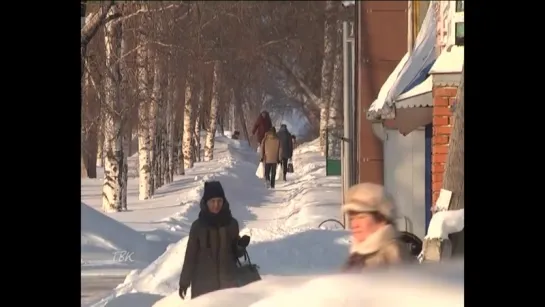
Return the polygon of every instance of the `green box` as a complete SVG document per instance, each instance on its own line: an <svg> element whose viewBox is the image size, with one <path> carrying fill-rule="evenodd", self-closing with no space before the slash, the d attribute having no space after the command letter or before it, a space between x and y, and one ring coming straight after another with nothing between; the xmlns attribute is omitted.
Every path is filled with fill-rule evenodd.
<svg viewBox="0 0 545 307"><path fill-rule="evenodd" d="M326 176L340 176L341 174L341 161L337 159L326 159Z"/></svg>

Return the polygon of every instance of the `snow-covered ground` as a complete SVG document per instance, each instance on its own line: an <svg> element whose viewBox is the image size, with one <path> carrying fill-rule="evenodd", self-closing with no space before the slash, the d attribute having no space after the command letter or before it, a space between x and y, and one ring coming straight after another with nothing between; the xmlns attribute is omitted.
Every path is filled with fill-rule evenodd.
<svg viewBox="0 0 545 307"><path fill-rule="evenodd" d="M340 219L340 177L325 177L325 159L319 155L316 141L301 146L296 149L293 159L295 174L288 174L288 182L279 182L275 190L268 190L260 179L255 176L258 159L255 151L247 147L246 143L218 137L216 147L225 146L225 159L216 167L223 169L216 172L215 179L222 181L234 216L240 221L242 234L249 234L252 239L249 250L252 261L260 266L260 272L265 280L279 276L330 273L337 272L347 256L348 234L337 225L329 223L323 226L331 229L318 229L318 225L324 220L331 218ZM147 298L147 294L165 296L177 291L178 279L182 264L188 238L184 238L168 247L167 251L145 269L136 269L128 275L124 283L98 306L110 305L123 300L131 300L131 305L134 297ZM198 215L198 201L201 189L192 195L194 202L190 202L166 220L171 227L182 233L187 232L190 224ZM140 306L151 306L143 301ZM125 213L114 213L121 216Z"/></svg>
<svg viewBox="0 0 545 307"><path fill-rule="evenodd" d="M170 233L170 240L177 238L157 259L144 268L135 268L116 289L87 306L145 307L196 306L298 306L303 304L311 306L362 306L362 302L370 302L367 306L397 306L463 306L463 268L458 263L428 274L428 270L409 268L405 271L348 276L336 275L348 254L349 234L334 223L327 223L324 230L317 227L325 219L341 219L340 208L341 195L340 177L325 177L325 159L319 154L317 141L301 145L295 151L293 159L295 174L288 174L288 182L279 182L275 190L269 190L255 175L258 159L256 153L247 146L245 142L218 137L216 143L216 161L199 163L193 171L202 173L200 178L178 183L179 179L163 189L168 191L160 203L158 198L156 206L161 206L162 215L168 213L168 201L177 206L168 218L154 220L148 215L137 214L139 204L132 206L134 212L109 214L110 216L143 233L155 231L155 242L169 242L162 232ZM198 201L201 195L202 180L213 178L222 182L234 216L239 220L242 234L249 234L251 238L249 253L253 262L259 265L263 280L241 288L218 291L194 300L182 301L177 295L178 282L187 243L187 232L191 223L198 215ZM139 206L154 207L145 202ZM124 215L133 213L132 220ZM177 205L181 201L185 204Z"/></svg>

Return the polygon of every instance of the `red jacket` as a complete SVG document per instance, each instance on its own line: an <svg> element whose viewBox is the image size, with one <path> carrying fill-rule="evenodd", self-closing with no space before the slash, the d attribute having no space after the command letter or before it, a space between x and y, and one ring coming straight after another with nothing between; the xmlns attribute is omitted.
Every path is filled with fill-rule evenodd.
<svg viewBox="0 0 545 307"><path fill-rule="evenodd" d="M266 132L268 132L272 127L272 123L269 116L265 117L263 115L259 115L254 125L252 130L252 134L257 136L257 140L259 144L260 144L264 137Z"/></svg>

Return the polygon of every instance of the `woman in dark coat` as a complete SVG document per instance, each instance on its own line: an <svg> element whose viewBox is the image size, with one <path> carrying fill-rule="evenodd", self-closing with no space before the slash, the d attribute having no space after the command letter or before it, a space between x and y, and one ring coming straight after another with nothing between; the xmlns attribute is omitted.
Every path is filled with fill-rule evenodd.
<svg viewBox="0 0 545 307"><path fill-rule="evenodd" d="M252 135L257 135L257 141L260 145L265 135L272 127L272 122L269 113L266 111L262 111L260 115L258 117L253 127L252 131Z"/></svg>
<svg viewBox="0 0 545 307"><path fill-rule="evenodd" d="M191 285L191 298L195 298L201 295L218 290L237 286L235 273L237 268L236 259L243 256L250 239L248 236L239 237L239 225L236 219L232 217L228 202L220 182L216 181L205 182L204 192L200 205L201 210L198 219L191 225L185 257L179 283L179 295L184 300L187 290Z"/></svg>

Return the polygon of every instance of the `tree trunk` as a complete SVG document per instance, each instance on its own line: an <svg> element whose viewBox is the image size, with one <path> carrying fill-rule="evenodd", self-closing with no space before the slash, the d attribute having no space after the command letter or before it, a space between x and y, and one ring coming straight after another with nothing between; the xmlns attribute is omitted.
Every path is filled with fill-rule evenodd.
<svg viewBox="0 0 545 307"><path fill-rule="evenodd" d="M320 135L319 140L320 150L323 156L326 150L327 128L329 113L329 103L331 99L331 89L333 74L333 69L335 58L335 47L336 25L335 19L336 2L330 0L325 3L325 15L326 15L324 27L324 54L321 73L322 78L321 82L320 113Z"/></svg>
<svg viewBox="0 0 545 307"><path fill-rule="evenodd" d="M121 177L123 165L122 162L122 145L121 120L119 115L121 110L119 91L120 82L119 65L118 59L120 58L121 44L121 25L108 22L105 28L106 66L107 70L105 76L105 104L107 109L105 113L104 130L105 137L104 144L105 157L104 174L105 178L103 186L102 200L102 207L105 212L118 211L121 209ZM119 13L119 6L113 5L107 15Z"/></svg>
<svg viewBox="0 0 545 307"><path fill-rule="evenodd" d="M129 89L128 80L128 67L125 55L128 51L127 41L125 38L126 22L120 22L121 34L120 52L121 58L119 58L120 83L119 98L122 111L121 117L122 123L122 149L122 156L121 154L122 161L119 163L123 166L121 173L121 210L127 210L128 173L129 144L131 141L131 131L129 123L130 117L130 108L128 100L128 93Z"/></svg>
<svg viewBox="0 0 545 307"><path fill-rule="evenodd" d="M240 92L240 88L239 90L234 90L233 93L235 107L239 122L241 126L242 131L247 141L249 146L251 146L251 143L245 120L244 111L242 107L242 96Z"/></svg>
<svg viewBox="0 0 545 307"><path fill-rule="evenodd" d="M185 109L184 113L183 134L183 155L184 167L185 169L192 168L194 163L193 136L194 127L195 119L193 90L194 84L194 73L193 68L191 65L188 69L186 82L185 95Z"/></svg>
<svg viewBox="0 0 545 307"><path fill-rule="evenodd" d="M163 84L164 77L162 64L158 53L153 56L155 60L154 69L154 78L152 98L152 106L156 108L155 113L152 115L155 119L155 125L152 124L152 129L155 128L155 130L149 132L155 134L153 151L154 157L154 172L153 176L154 180L154 190L155 190L163 185L164 151L164 146L163 142L165 133L165 115L163 93L164 89Z"/></svg>
<svg viewBox="0 0 545 307"><path fill-rule="evenodd" d="M141 22L138 33L138 44L142 47L137 50L136 60L137 64L138 92L138 98L139 102L138 113L138 154L139 164L138 168L139 178L139 200L145 200L151 198L150 179L150 161L149 150L150 146L149 123L149 97L148 86L149 78L147 69L148 54L148 50L147 46L148 40L146 29L143 23ZM148 5L142 4L141 8L146 9Z"/></svg>
<svg viewBox="0 0 545 307"><path fill-rule="evenodd" d="M156 62L156 56L155 52L149 52L152 50L148 50L150 56L148 62L148 73L153 75L152 91L149 110L149 125L150 145L149 149L150 161L150 196L153 196L155 192L155 184L157 173L157 168L156 166L158 154L157 149L157 144L158 104L156 95L155 91L157 78L155 74L156 73L155 68L158 66Z"/></svg>
<svg viewBox="0 0 545 307"><path fill-rule="evenodd" d="M210 161L213 159L214 143L217 121L218 117L219 95L219 83L221 80L221 62L217 60L214 64L212 86L211 101L209 122L209 126L207 132L205 141L204 156L204 161Z"/></svg>
<svg viewBox="0 0 545 307"><path fill-rule="evenodd" d="M195 111L195 115L194 138L194 155L195 161L200 162L201 160L200 152L201 148L200 136L201 126L201 120L204 101L204 94L205 84L204 80L201 80L196 102Z"/></svg>
<svg viewBox="0 0 545 307"><path fill-rule="evenodd" d="M171 69L168 70L167 77L166 109L166 148L167 154L166 161L167 165L165 166L166 170L164 179L165 183L171 183L173 179L175 167L175 158L174 143L175 139L174 137L175 125L174 102L174 76Z"/></svg>
<svg viewBox="0 0 545 307"><path fill-rule="evenodd" d="M449 142L448 158L445 168L445 173L443 183L443 188L452 192L452 197L449 206L449 210L457 210L465 208L464 201L464 124L464 68L462 68L460 84L458 88L457 95L453 117L454 121L452 132ZM464 256L464 229L461 232L450 235L450 239L452 244L452 256Z"/></svg>
<svg viewBox="0 0 545 307"><path fill-rule="evenodd" d="M342 127L338 118L342 113L338 108L339 104L338 101L342 100L343 72L343 62L342 55L343 57L342 42L342 21L336 21L336 33L335 58L333 72L333 76L329 106L328 117L328 123L327 128L330 136L332 136L328 143L328 155L332 157L340 157L341 140L340 138L343 133Z"/></svg>
<svg viewBox="0 0 545 307"><path fill-rule="evenodd" d="M179 82L176 82L174 95L177 106L181 107L177 108L178 120L176 124L176 132L177 130L176 136L177 160L177 165L176 170L178 175L185 175L185 170L183 150L184 123L185 121L185 91L182 97L182 90Z"/></svg>
<svg viewBox="0 0 545 307"><path fill-rule="evenodd" d="M99 125L97 128L97 150L96 167L103 167L104 165L104 113L101 109L100 113L101 113L99 121Z"/></svg>

